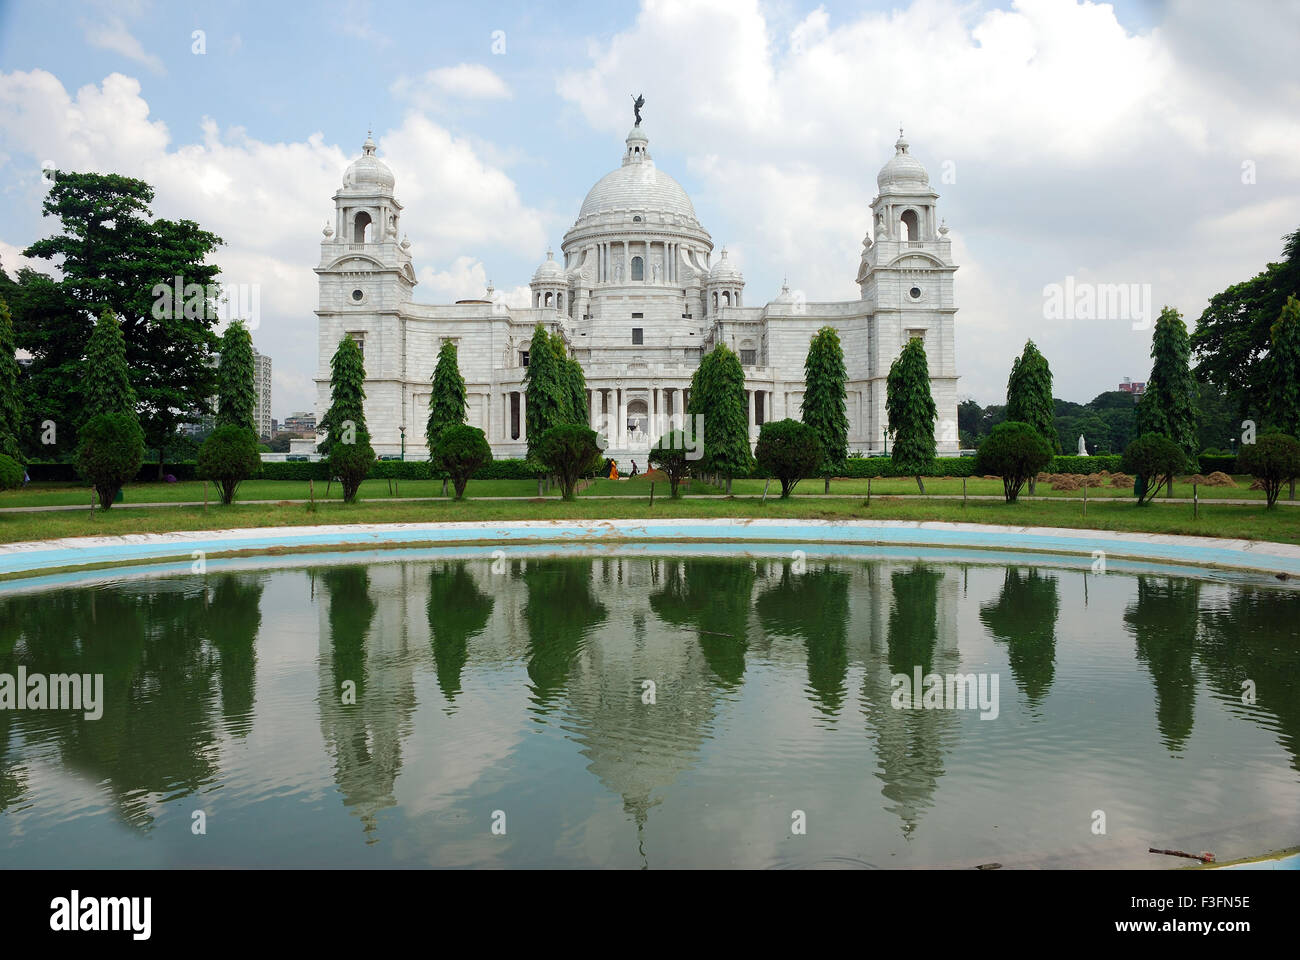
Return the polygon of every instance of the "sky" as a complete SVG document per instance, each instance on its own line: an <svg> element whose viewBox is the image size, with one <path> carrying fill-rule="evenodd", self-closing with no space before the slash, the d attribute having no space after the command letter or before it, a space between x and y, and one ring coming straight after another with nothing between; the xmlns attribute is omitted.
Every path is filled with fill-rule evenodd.
<svg viewBox="0 0 1300 960"><path fill-rule="evenodd" d="M149 2L0 2L0 262L11 274L25 264L20 251L58 226L42 217L43 168L124 173L155 186L154 216L193 219L226 241L214 257L228 285L258 285L260 313L253 344L273 359L273 416L313 407L319 242L344 170L372 128L380 155L393 169L419 281L415 299L434 303L481 296L489 280L511 303L526 303L528 278L573 222L588 188L620 162L634 93L645 94L644 122L655 163L683 183L714 242L744 271L749 306L775 298L784 279L809 301L858 298L855 277L880 167L891 157L900 124L935 188L954 244L958 396L1001 404L1012 359L1032 337L1052 365L1057 396L1080 402L1150 372L1150 327L1130 317L1053 312L1046 291L1066 285L1136 284L1195 324L1210 296L1279 258L1283 236L1300 225L1300 2L1018 2L802 3L791 0L660 0L590 3Z"/></svg>

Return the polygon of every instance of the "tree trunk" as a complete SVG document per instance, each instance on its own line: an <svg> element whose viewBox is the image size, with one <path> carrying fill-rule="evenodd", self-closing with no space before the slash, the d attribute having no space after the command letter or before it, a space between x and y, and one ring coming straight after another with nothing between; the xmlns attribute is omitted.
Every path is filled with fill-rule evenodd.
<svg viewBox="0 0 1300 960"><path fill-rule="evenodd" d="M824 493L829 495L829 489L830 477L825 477L824 480Z"/></svg>
<svg viewBox="0 0 1300 960"><path fill-rule="evenodd" d="M727 476L726 481L726 495L731 497L732 493L732 478Z"/></svg>
<svg viewBox="0 0 1300 960"><path fill-rule="evenodd" d="M442 485L442 496L445 497L447 496L448 478L443 478Z"/></svg>
<svg viewBox="0 0 1300 960"><path fill-rule="evenodd" d="M1036 477L1030 477L1028 482L1029 490L1029 495L1031 496L1035 495Z"/></svg>
<svg viewBox="0 0 1300 960"><path fill-rule="evenodd" d="M1292 477L1289 484L1289 500L1295 500L1296 479Z"/></svg>
<svg viewBox="0 0 1300 960"><path fill-rule="evenodd" d="M915 479L917 483L921 494L925 495L925 490L921 475L917 475Z"/></svg>

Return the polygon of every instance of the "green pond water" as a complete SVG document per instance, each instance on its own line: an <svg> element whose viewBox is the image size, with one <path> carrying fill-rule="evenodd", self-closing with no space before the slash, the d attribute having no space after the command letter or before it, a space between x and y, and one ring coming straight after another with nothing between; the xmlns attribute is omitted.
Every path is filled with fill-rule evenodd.
<svg viewBox="0 0 1300 960"><path fill-rule="evenodd" d="M178 575L103 575L94 583L0 591L0 675L103 674L102 717L71 710L0 710L0 866L565 866L670 867L1181 866L1188 862L1146 853L1149 846L1212 851L1222 860L1300 844L1300 593L1262 578L1193 579L1161 572L1096 574L1045 561L1034 566L899 558L816 559L655 556L629 551L575 557L296 559L273 567ZM893 675L974 674L998 688L997 709L895 706Z"/></svg>

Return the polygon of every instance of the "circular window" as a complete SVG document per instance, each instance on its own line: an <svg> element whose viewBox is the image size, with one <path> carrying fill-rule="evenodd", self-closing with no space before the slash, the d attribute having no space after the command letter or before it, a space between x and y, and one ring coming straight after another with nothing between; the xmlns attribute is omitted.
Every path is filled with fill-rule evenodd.
<svg viewBox="0 0 1300 960"><path fill-rule="evenodd" d="M353 301L359 302L363 299L364 295L362 289L354 289L351 294Z"/></svg>
<svg viewBox="0 0 1300 960"><path fill-rule="evenodd" d="M639 215L637 215L633 217L633 222L638 222L636 223L642 222L642 217Z"/></svg>
<svg viewBox="0 0 1300 960"><path fill-rule="evenodd" d="M913 286L909 291L909 295L912 299L916 300L920 299L922 293L920 287Z"/></svg>

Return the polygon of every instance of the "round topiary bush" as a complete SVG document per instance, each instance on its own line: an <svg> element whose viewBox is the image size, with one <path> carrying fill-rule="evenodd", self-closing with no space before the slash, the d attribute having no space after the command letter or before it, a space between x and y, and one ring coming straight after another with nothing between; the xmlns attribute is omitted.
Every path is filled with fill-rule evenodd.
<svg viewBox="0 0 1300 960"><path fill-rule="evenodd" d="M544 431L534 449L534 455L544 468L559 478L563 500L574 500L574 490L578 479L593 469L602 452L596 432L581 424L562 424Z"/></svg>
<svg viewBox="0 0 1300 960"><path fill-rule="evenodd" d="M363 429L357 429L353 443L337 442L331 445L328 461L331 475L339 479L343 489L343 498L345 503L355 503L357 493L362 482L366 479L375 463L375 454L369 442L368 433Z"/></svg>
<svg viewBox="0 0 1300 960"><path fill-rule="evenodd" d="M1121 470L1135 475L1134 492L1140 506L1145 504L1155 497L1164 484L1171 483L1174 475L1187 467L1187 458L1181 448L1169 438L1155 433L1146 433L1135 440L1126 448L1121 461Z"/></svg>
<svg viewBox="0 0 1300 960"><path fill-rule="evenodd" d="M8 455L0 454L0 490L16 489L22 486L25 473L24 467Z"/></svg>
<svg viewBox="0 0 1300 960"><path fill-rule="evenodd" d="M1278 498L1282 484L1300 476L1300 442L1288 435L1278 432L1270 432L1257 437L1255 443L1242 445L1237 460L1238 467L1259 481L1266 494L1268 508L1273 508Z"/></svg>
<svg viewBox="0 0 1300 960"><path fill-rule="evenodd" d="M1001 479L1004 485L1005 502L1014 502L1025 483L1047 467L1053 460L1054 452L1050 444L1029 424L1017 421L1006 421L997 425L981 443L976 454L974 472L978 474L993 475Z"/></svg>
<svg viewBox="0 0 1300 960"><path fill-rule="evenodd" d="M431 451L431 465L434 470L446 473L451 479L456 500L462 500L467 482L480 467L492 461L492 453L483 430L466 424L457 423L445 427L440 432Z"/></svg>
<svg viewBox="0 0 1300 960"><path fill-rule="evenodd" d="M97 414L81 428L76 457L77 470L94 487L102 509L107 510L122 487L136 475L142 462L144 453L144 437L137 418L132 413Z"/></svg>
<svg viewBox="0 0 1300 960"><path fill-rule="evenodd" d="M658 468L667 476L670 486L670 495L674 500L680 497L680 484L687 474L692 463L698 462L702 451L702 438L693 438L681 430L673 430L662 435L654 447L649 450L647 459L649 463Z"/></svg>
<svg viewBox="0 0 1300 960"><path fill-rule="evenodd" d="M214 481L220 490L222 503L231 505L239 483L255 475L261 467L261 460L257 438L252 429L232 424L217 427L203 443L198 453L197 470L200 477Z"/></svg>
<svg viewBox="0 0 1300 960"><path fill-rule="evenodd" d="M763 423L755 451L756 460L759 467L781 481L781 498L787 498L801 478L814 475L817 471L822 459L822 445L816 431L802 422L791 419Z"/></svg>

